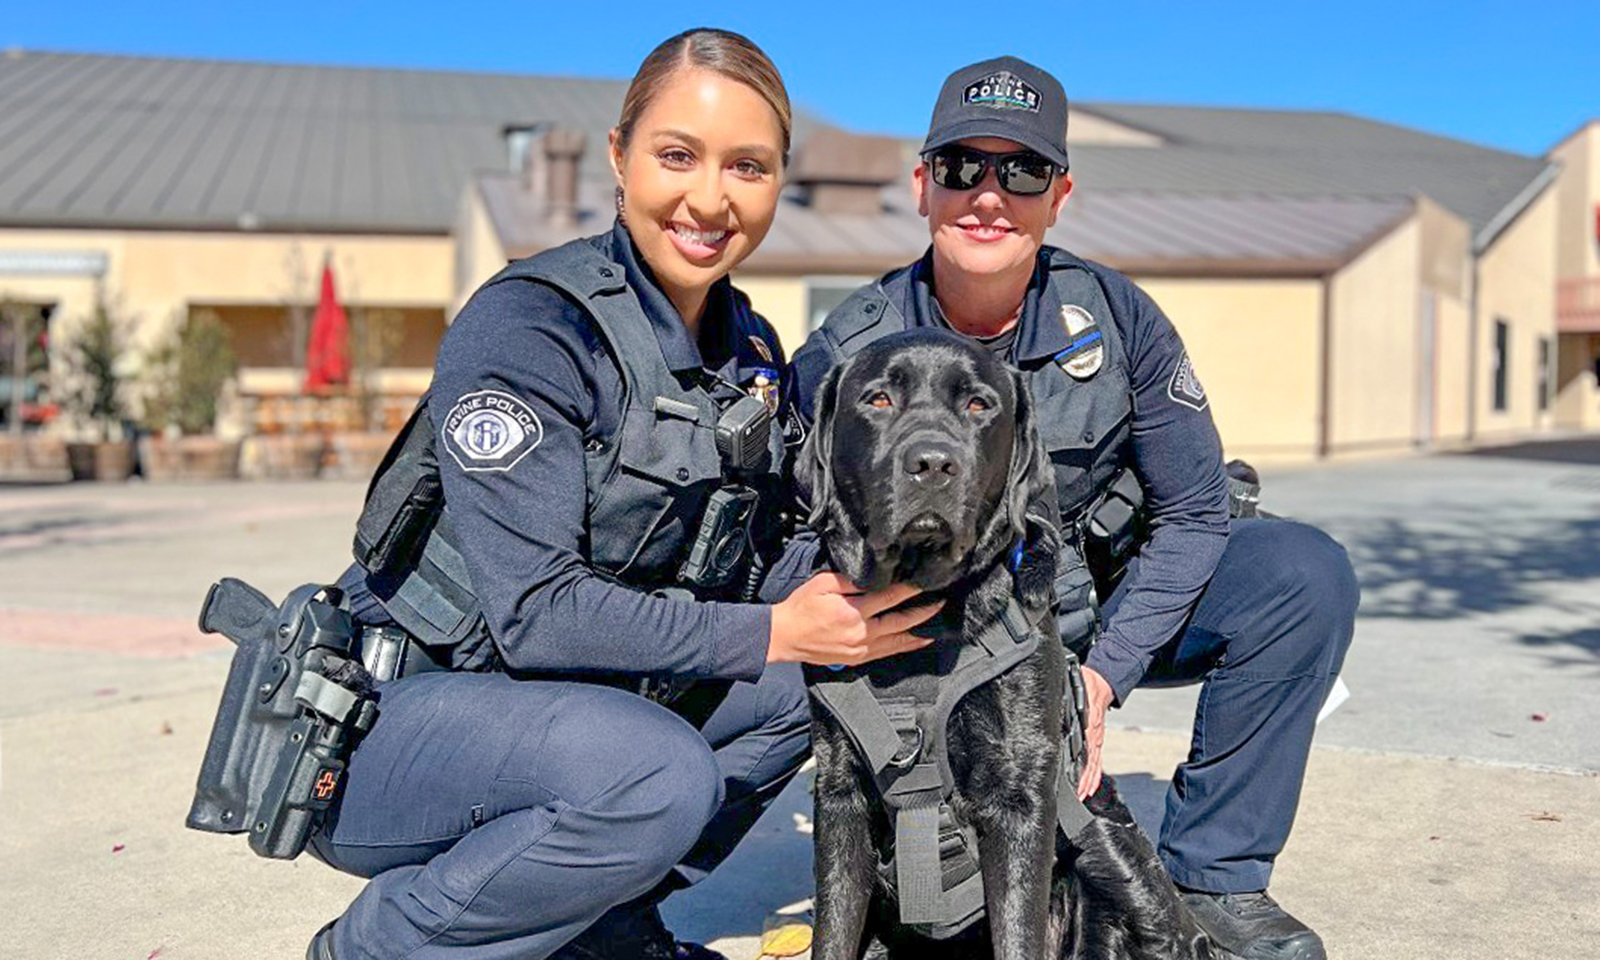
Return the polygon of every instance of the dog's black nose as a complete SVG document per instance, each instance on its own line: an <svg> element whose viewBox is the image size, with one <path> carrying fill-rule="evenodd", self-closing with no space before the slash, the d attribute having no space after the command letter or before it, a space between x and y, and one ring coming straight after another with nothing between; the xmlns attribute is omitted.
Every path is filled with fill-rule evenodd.
<svg viewBox="0 0 1600 960"><path fill-rule="evenodd" d="M928 485L941 486L956 478L961 471L955 450L943 444L925 442L908 445L902 456L903 470L914 480Z"/></svg>

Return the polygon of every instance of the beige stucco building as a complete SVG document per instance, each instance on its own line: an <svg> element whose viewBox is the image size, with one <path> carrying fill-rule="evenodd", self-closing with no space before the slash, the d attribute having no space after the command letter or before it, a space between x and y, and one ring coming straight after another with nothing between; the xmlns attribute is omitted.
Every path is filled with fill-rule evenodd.
<svg viewBox="0 0 1600 960"><path fill-rule="evenodd" d="M224 320L243 365L228 425L235 432L269 428L261 412L299 390L304 326L326 261L352 314L391 332L372 384L402 410L426 387L437 340L468 294L509 259L611 226L612 187L601 149L625 88L623 82L277 66L22 53L0 58L0 91L11 136L0 140L0 299L48 309L52 344L68 340L99 297L132 323L128 370L186 314L206 310ZM1600 125L1587 124L1544 159L1504 153L1341 114L1091 104L1074 109L1068 129L1076 192L1048 240L1133 275L1176 323L1205 381L1228 454L1266 462L1391 454L1536 436L1557 427L1600 428L1594 373L1600 346L1600 269L1593 212L1600 197ZM928 232L909 202L914 143L850 135L802 114L782 209L764 245L736 276L791 349L850 289L922 254Z"/></svg>
<svg viewBox="0 0 1600 960"><path fill-rule="evenodd" d="M1549 155L1562 165L1563 173L1556 194L1557 239L1556 244L1558 363L1556 382L1555 416L1562 425L1585 430L1600 430L1600 120L1591 120L1558 144Z"/></svg>

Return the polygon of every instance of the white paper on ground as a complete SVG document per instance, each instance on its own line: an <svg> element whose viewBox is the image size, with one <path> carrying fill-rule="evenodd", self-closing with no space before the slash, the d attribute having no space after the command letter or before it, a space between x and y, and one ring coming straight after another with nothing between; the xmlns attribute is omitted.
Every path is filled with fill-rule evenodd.
<svg viewBox="0 0 1600 960"><path fill-rule="evenodd" d="M1350 697L1350 691L1348 687L1340 676L1336 676L1335 680L1317 717L1316 723L1321 722L1330 715Z"/></svg>

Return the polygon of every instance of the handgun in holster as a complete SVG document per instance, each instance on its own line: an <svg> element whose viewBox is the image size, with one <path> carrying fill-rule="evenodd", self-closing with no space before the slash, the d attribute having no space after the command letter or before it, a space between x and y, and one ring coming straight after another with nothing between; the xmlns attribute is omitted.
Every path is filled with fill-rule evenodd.
<svg viewBox="0 0 1600 960"><path fill-rule="evenodd" d="M378 711L371 678L353 651L356 629L337 589L310 583L295 590L278 606L244 582L229 577L212 585L199 615L201 631L225 635L237 645L200 772L186 826L210 832L249 833L250 848L263 857L289 860L301 853L320 818L337 798L353 740L369 729Z"/></svg>

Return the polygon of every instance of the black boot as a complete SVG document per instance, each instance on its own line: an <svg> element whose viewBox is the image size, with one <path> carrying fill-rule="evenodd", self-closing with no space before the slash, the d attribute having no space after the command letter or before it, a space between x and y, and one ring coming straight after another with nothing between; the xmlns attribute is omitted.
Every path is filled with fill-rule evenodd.
<svg viewBox="0 0 1600 960"><path fill-rule="evenodd" d="M336 921L329 921L315 934L307 948L306 960L337 960L332 944L332 929Z"/></svg>
<svg viewBox="0 0 1600 960"><path fill-rule="evenodd" d="M676 941L666 927L655 904L641 904L634 902L613 907L589 928L552 954L548 960L727 960L723 955L700 945Z"/></svg>
<svg viewBox="0 0 1600 960"><path fill-rule="evenodd" d="M1326 960L1327 956L1323 943L1316 933L1284 910L1264 891L1231 894L1181 890L1181 898L1202 928L1219 947L1241 960Z"/></svg>

